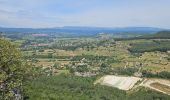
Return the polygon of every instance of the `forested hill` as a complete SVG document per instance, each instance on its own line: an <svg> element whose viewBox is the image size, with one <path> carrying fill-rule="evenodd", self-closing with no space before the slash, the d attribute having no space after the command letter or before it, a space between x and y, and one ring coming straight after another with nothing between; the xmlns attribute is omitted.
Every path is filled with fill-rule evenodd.
<svg viewBox="0 0 170 100"><path fill-rule="evenodd" d="M148 35L142 36L140 38L153 39L170 39L170 31L161 31L155 34Z"/></svg>
<svg viewBox="0 0 170 100"><path fill-rule="evenodd" d="M128 38L120 38L114 39L118 41L123 40L130 40L143 39L170 39L170 31L161 31L159 32L158 32L154 34L146 34L148 35L145 34L141 36Z"/></svg>

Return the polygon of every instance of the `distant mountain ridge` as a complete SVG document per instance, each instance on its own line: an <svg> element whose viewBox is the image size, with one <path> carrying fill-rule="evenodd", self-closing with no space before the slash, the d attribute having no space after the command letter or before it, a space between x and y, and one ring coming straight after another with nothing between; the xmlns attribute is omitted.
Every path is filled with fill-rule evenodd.
<svg viewBox="0 0 170 100"><path fill-rule="evenodd" d="M0 27L0 32L9 32L26 33L64 33L74 35L95 35L99 33L117 34L120 33L133 33L137 34L140 33L147 34L158 33L156 32L167 30L167 29L158 28L150 27L131 27L117 28L101 27L87 27L71 26L65 26L65 27L49 28L8 28Z"/></svg>

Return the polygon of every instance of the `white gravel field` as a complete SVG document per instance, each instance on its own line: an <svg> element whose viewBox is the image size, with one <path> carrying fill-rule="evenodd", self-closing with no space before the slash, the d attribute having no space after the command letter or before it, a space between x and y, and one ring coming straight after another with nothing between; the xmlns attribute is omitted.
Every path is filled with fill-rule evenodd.
<svg viewBox="0 0 170 100"><path fill-rule="evenodd" d="M135 77L131 77L119 76L111 75L107 75L105 76L104 76L95 82L95 84L100 83L98 84L105 85L115 87L122 90L130 90L135 84L136 83L141 80L143 79L141 78Z"/></svg>

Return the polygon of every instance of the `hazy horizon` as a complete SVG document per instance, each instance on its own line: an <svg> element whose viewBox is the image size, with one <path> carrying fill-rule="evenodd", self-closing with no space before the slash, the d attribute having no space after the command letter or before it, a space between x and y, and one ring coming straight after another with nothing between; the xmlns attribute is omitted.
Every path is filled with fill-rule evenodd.
<svg viewBox="0 0 170 100"><path fill-rule="evenodd" d="M112 28L129 27L149 27L166 28L170 29L170 19L169 21L170 16L169 9L170 1L166 0L143 0L141 1L129 0L123 1L125 0L106 0L108 1L100 0L82 0L84 1L76 0L68 0L70 1L64 0L48 0L50 1L44 0L11 0L13 1L7 0L0 0L0 27L26 28L51 28L69 26L95 27L108 27Z"/></svg>
<svg viewBox="0 0 170 100"><path fill-rule="evenodd" d="M0 28L17 28L15 29L19 28L23 29L21 28L25 29L24 28L28 29L26 28L31 29L53 29L57 28L55 29L64 28L99 28L103 29L101 28L110 29L118 29L131 28L142 28L140 29L145 28L159 29L170 30L170 28L157 27L143 26L128 26L122 27L124 26L120 27L109 27L95 26L66 26L52 27L12 27L4 26L0 26Z"/></svg>

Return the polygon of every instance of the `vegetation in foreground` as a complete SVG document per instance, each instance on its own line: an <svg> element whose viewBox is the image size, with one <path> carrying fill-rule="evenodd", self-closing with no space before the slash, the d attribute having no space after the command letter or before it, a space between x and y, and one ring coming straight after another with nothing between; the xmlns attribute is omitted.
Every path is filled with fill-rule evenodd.
<svg viewBox="0 0 170 100"><path fill-rule="evenodd" d="M60 74L62 75L54 76L43 76L36 79L30 82L26 83L25 92L26 92L25 96L30 100L169 100L170 96L150 90L144 88L140 88L138 91L131 93L126 92L115 88L111 88L106 86L96 85L93 84L96 79L96 77L81 77L69 75Z"/></svg>

